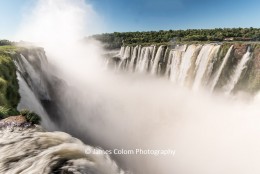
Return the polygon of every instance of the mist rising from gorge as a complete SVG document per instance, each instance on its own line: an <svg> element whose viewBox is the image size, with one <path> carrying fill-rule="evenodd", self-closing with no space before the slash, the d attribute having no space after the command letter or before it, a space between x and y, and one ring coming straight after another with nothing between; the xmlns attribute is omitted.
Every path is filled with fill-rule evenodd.
<svg viewBox="0 0 260 174"><path fill-rule="evenodd" d="M176 152L175 156L124 155L117 157L125 167L138 173L187 174L242 173L258 173L260 169L258 164L260 153L259 148L260 142L259 138L260 132L259 124L260 120L258 106L260 102L258 97L249 101L245 101L208 93L202 90L195 92L178 87L164 79L138 74L124 73L120 74L109 70L105 70L102 57L103 50L98 42L92 41L86 44L77 41L84 36L88 28L95 28L95 20L98 16L90 5L81 0L61 0L57 1L45 0L39 0L35 8L31 13L31 17L24 19L26 21L18 34L20 39L41 43L44 47L52 68L52 73L66 81L70 87L65 89L55 89L64 92L60 99L65 110L70 110L72 115L61 116L62 125L66 126L65 130L69 132L78 133L87 142L89 138L102 148L147 149L174 149Z"/></svg>

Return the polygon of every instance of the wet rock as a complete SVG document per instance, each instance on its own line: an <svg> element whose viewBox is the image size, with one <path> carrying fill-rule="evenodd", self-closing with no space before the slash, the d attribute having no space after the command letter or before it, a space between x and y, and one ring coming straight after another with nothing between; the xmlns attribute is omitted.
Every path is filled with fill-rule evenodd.
<svg viewBox="0 0 260 174"><path fill-rule="evenodd" d="M247 51L247 49L248 45L246 44L234 44L234 58L240 60Z"/></svg>
<svg viewBox="0 0 260 174"><path fill-rule="evenodd" d="M11 116L0 121L0 128L7 127L28 127L32 126L31 123L27 122L26 118L24 116L18 115L20 116Z"/></svg>

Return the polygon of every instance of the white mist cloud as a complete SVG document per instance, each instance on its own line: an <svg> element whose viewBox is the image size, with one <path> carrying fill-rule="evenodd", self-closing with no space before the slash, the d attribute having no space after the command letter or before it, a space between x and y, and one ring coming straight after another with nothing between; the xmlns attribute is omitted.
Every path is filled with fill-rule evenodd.
<svg viewBox="0 0 260 174"><path fill-rule="evenodd" d="M96 13L91 5L86 4L84 0L38 0L38 1L32 11L28 11L24 14L24 18L22 24L16 37L18 39L34 42L45 42L58 44L74 42L78 39L82 39L84 36L96 33L102 28L99 16Z"/></svg>
<svg viewBox="0 0 260 174"><path fill-rule="evenodd" d="M257 174L260 170L258 163L260 153L259 149L260 141L257 137L260 137L260 130L259 126L260 120L260 111L258 110L259 100L248 102L226 98L201 92L197 93L175 87L166 81L144 77L126 75L112 77L108 75L98 79L90 85L85 81L77 82L77 88L80 94L68 101L69 109L73 110L73 118L70 116L64 118L64 122L70 122L74 120L81 133L84 132L97 142L103 146L113 148L136 149L134 148L151 149L172 149L176 151L175 156L162 156L122 155L121 158L129 169L135 169L136 173L155 173L170 174L174 173L183 174L214 174L221 173L226 174L233 173L242 174L246 173ZM68 130L75 130L75 124Z"/></svg>
<svg viewBox="0 0 260 174"><path fill-rule="evenodd" d="M17 40L22 40L32 42L44 47L51 63L55 64L61 73L59 74L67 74L63 76L70 79L69 72L89 72L88 74L95 74L91 71L96 71L99 63L99 58L102 51L96 41L90 42L86 45L82 45L79 41L91 33L96 32L102 28L101 21L91 5L86 3L84 0L38 0L34 7L29 11L25 15L20 29L16 36ZM93 78L95 75L91 75L89 77Z"/></svg>

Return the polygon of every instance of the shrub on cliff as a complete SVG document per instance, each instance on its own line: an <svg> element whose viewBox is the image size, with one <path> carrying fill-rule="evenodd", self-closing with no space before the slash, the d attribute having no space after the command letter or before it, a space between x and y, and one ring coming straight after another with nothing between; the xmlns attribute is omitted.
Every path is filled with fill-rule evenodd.
<svg viewBox="0 0 260 174"><path fill-rule="evenodd" d="M40 116L35 113L30 111L26 109L24 109L20 111L20 114L25 117L27 121L33 124L40 124L41 119Z"/></svg>
<svg viewBox="0 0 260 174"><path fill-rule="evenodd" d="M2 119L6 117L7 115L8 117L9 109L9 108L1 106L0 107L0 118Z"/></svg>
<svg viewBox="0 0 260 174"><path fill-rule="evenodd" d="M0 40L0 46L7 45L12 45L12 42L8 40Z"/></svg>
<svg viewBox="0 0 260 174"><path fill-rule="evenodd" d="M12 116L19 115L19 113L16 109L7 107L5 106L0 106L0 119L7 118L8 116Z"/></svg>

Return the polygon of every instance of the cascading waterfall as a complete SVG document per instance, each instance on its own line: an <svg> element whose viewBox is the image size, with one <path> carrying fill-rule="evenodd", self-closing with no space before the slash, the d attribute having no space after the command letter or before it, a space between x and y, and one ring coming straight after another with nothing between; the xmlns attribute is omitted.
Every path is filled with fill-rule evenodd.
<svg viewBox="0 0 260 174"><path fill-rule="evenodd" d="M245 53L240 61L237 66L229 82L225 87L226 90L225 93L228 94L233 90L239 79L243 71L246 67L248 61L250 60L251 56L250 48L248 48L246 53Z"/></svg>
<svg viewBox="0 0 260 174"><path fill-rule="evenodd" d="M47 101L50 97L47 90L46 91L46 87L40 76L40 74L36 73L36 71L26 58L21 54L19 59L16 60L16 65L18 66L18 70L23 74L26 74L29 78L26 79L29 85L41 99L46 99Z"/></svg>
<svg viewBox="0 0 260 174"><path fill-rule="evenodd" d="M170 80L173 82L177 83L177 81L179 74L179 67L181 62L182 54L183 56L183 51L176 50L172 50L170 53L169 57L169 61L172 62L168 64L171 64L170 69Z"/></svg>
<svg viewBox="0 0 260 174"><path fill-rule="evenodd" d="M126 69L127 65L128 65L128 61L131 56L131 47L127 46L124 50L123 48L121 53L121 50L119 55L122 56L123 60L121 60L118 67L120 68L118 69Z"/></svg>
<svg viewBox="0 0 260 174"><path fill-rule="evenodd" d="M234 45L230 45L227 51L222 58L220 52L223 52L222 44L206 44L202 45L198 44L184 45L177 45L171 48L164 45L160 45L157 50L155 46L143 46L138 45L134 47L126 46L121 47L120 52L118 53L120 60L121 58L120 66L127 66L120 69L127 69L131 72L146 72L153 75L163 75L170 79L174 84L181 86L185 86L190 87L195 91L199 90L202 87L208 88L209 91L213 92L215 89L219 81L221 80L220 77L224 69L228 69L227 64L228 60L233 56ZM226 87L228 92L233 89L236 84L237 79L241 74L240 70L244 68L240 66L241 67L237 67L236 73L230 78L230 82L227 82ZM246 63L248 60L249 53L245 53L242 63ZM126 62L127 59L128 65Z"/></svg>
<svg viewBox="0 0 260 174"><path fill-rule="evenodd" d="M204 76L207 71L210 71L210 67L208 65L213 58L215 52L218 51L219 47L220 46L216 45L207 44L203 46L200 52L196 61L196 74L192 89L196 91L197 90L201 87L201 84Z"/></svg>
<svg viewBox="0 0 260 174"><path fill-rule="evenodd" d="M152 47L145 47L142 51L141 56L142 54L141 59L140 58L138 63L137 70L137 71L142 73L147 71L148 70L149 60L152 52L150 51L154 48Z"/></svg>
<svg viewBox="0 0 260 174"><path fill-rule="evenodd" d="M192 62L195 57L194 54L195 54L197 49L201 49L201 45L195 46L197 45L190 45L189 47L188 45L187 51L184 53L180 67L180 70L178 80L180 85L183 86L188 75L189 69L191 68Z"/></svg>
<svg viewBox="0 0 260 174"><path fill-rule="evenodd" d="M123 57L125 52L125 48L126 47L122 46L118 55L118 56Z"/></svg>
<svg viewBox="0 0 260 174"><path fill-rule="evenodd" d="M34 61L39 61L38 65L39 65L41 70L38 70L43 73L47 73L48 72L47 67L47 63L46 58L42 52L43 51L36 51L37 58L29 54L27 58L24 55L20 54L19 57L14 60L14 62L17 68L17 73L16 71L18 81L19 83L19 91L21 98L17 108L19 110L24 109L28 109L36 113L42 117L44 118L42 122L42 125L49 130L55 130L55 125L50 121L49 116L43 107L40 101L41 100L49 100L51 99L48 91L47 86L42 77L41 73L37 72L34 67L27 59L31 59Z"/></svg>
<svg viewBox="0 0 260 174"><path fill-rule="evenodd" d="M234 46L232 45L229 49L224 58L219 69L218 70L214 78L213 79L212 83L210 88L211 92L213 91L217 83L224 68L226 64L228 59L229 59L230 56Z"/></svg>
<svg viewBox="0 0 260 174"><path fill-rule="evenodd" d="M127 46L125 49L123 57L123 59L129 59L131 55L131 47Z"/></svg>
<svg viewBox="0 0 260 174"><path fill-rule="evenodd" d="M172 51L173 51L172 49L169 53L169 55L167 59L166 69L165 71L165 75L167 78L170 74L170 72L172 61Z"/></svg>
<svg viewBox="0 0 260 174"><path fill-rule="evenodd" d="M154 59L152 65L151 74L156 74L158 69L158 64L162 56L163 51L163 47L165 46L161 46L157 49L159 50L157 51ZM155 49L152 51L154 51L153 56L155 52Z"/></svg>
<svg viewBox="0 0 260 174"><path fill-rule="evenodd" d="M210 78L212 74L214 63L215 63L214 60L216 60L220 49L220 45L218 45L214 47L209 57L210 57L210 60L207 66L207 69L205 73L202 82L203 80L204 84L203 86L207 86L209 83Z"/></svg>
<svg viewBox="0 0 260 174"><path fill-rule="evenodd" d="M144 48L140 48L137 59L136 63L135 70L136 71L138 72L140 68L142 59L144 56L146 49L146 47L142 47Z"/></svg>
<svg viewBox="0 0 260 174"><path fill-rule="evenodd" d="M139 46L135 46L133 50L132 57L131 55L131 60L129 66L129 71L132 71L130 72L134 71L134 65L136 60L138 56L138 54Z"/></svg>
<svg viewBox="0 0 260 174"><path fill-rule="evenodd" d="M27 109L36 113L42 117L42 123L41 123L46 129L51 130L56 130L56 126L53 123L49 118L49 116L43 107L39 100L35 95L35 94L30 88L27 84L23 77L21 76L19 72L17 72L17 77L19 84L19 93L21 97L20 101L17 107L18 110Z"/></svg>

